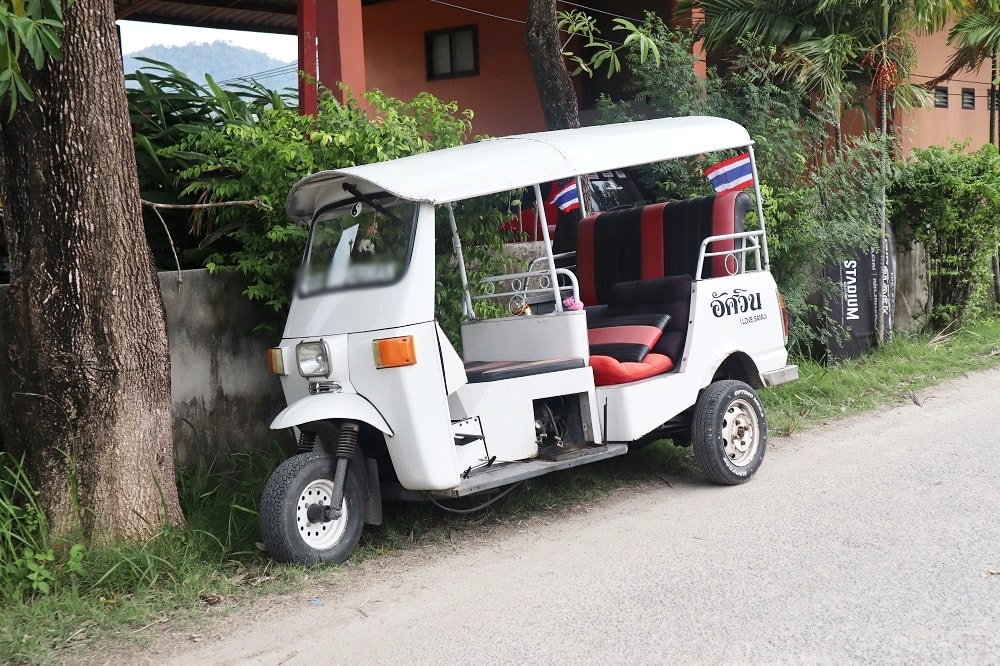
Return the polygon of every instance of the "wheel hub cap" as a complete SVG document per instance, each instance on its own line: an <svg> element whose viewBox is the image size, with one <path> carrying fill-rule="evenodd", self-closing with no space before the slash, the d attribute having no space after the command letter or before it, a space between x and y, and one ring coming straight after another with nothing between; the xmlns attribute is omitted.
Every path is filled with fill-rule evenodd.
<svg viewBox="0 0 1000 666"><path fill-rule="evenodd" d="M743 400L734 400L725 413L722 425L722 434L723 444L727 457L733 465L740 467L747 465L752 461L759 446L759 426L756 414L751 405Z"/></svg>
<svg viewBox="0 0 1000 666"><path fill-rule="evenodd" d="M323 520L323 516L329 513L321 508L328 507L333 490L333 481L326 479L318 479L308 484L299 496L296 507L296 522L300 536L306 544L313 548L320 550L329 548L338 542L345 532L347 524L347 513L346 500L342 501L340 518L333 520Z"/></svg>

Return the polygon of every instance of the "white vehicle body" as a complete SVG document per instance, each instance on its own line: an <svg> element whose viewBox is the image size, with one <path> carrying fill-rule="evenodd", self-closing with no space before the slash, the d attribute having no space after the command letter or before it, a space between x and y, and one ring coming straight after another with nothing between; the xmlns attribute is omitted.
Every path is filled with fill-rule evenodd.
<svg viewBox="0 0 1000 666"><path fill-rule="evenodd" d="M720 378L739 379L756 388L796 378L796 368L787 364L782 303L769 270L760 191L755 189L758 231L732 234L740 249L730 251L734 274L703 279L701 265L713 257L708 237L698 250L699 268L691 283L686 342L671 371L634 382L597 386L589 360L587 312L563 310L564 296L580 297L575 276L557 268L551 249L523 273L491 278L497 293L523 302L525 292L551 296L552 312L475 319L473 285L466 291L461 357L435 321L435 208L483 195L533 187L541 201L538 184L604 171L729 149L753 151L751 138L739 124L717 118L685 117L506 137L386 162L318 173L301 180L288 196L287 210L295 220L315 224L313 245L323 216L337 210L360 221L342 232L329 270L313 267L297 288L280 345L272 351L272 365L281 379L288 406L273 420L272 429L295 428L322 441L305 438L305 447L323 447L332 455L341 422L359 423L369 494L408 499L464 496L559 469L627 452L629 444L692 429L691 413L704 389ZM363 246L358 236L376 238L389 210L378 207L379 200L413 213L407 256L346 266L345 254ZM556 362L555 370L489 381L470 381L467 363ZM551 455L551 440L568 427L582 443L563 455ZM572 424L547 430L538 420L557 403ZM403 349L400 363L381 363L378 350ZM320 362L319 375L303 377L297 355L301 345L307 370ZM581 359L577 366L558 369L562 359ZM456 232L458 269L465 271ZM368 508L369 521L380 515ZM407 224L402 214L391 219Z"/></svg>

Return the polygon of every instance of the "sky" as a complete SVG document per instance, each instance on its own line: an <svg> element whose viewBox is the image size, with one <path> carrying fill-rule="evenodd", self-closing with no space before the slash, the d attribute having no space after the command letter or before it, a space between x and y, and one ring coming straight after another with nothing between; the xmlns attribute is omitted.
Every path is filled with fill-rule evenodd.
<svg viewBox="0 0 1000 666"><path fill-rule="evenodd" d="M275 59L286 62L297 60L297 49L296 36L179 26L131 21L119 21L123 56L130 54L152 45L162 45L177 46L193 43L220 41L230 42L238 46L263 52Z"/></svg>

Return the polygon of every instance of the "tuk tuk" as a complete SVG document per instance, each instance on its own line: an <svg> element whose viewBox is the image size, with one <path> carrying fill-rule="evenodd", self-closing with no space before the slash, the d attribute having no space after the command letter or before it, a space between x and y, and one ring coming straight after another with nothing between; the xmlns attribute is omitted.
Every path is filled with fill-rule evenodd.
<svg viewBox="0 0 1000 666"><path fill-rule="evenodd" d="M712 117L681 117L503 137L385 162L316 173L301 180L289 193L286 208L292 218L310 225L310 235L281 343L267 353L270 371L280 377L287 404L270 427L297 431L298 451L275 470L263 489L259 520L265 548L278 561L311 564L346 561L358 543L365 523L380 524L383 499L437 501L485 493L491 496L523 480L616 456L664 437L692 447L699 466L712 481L729 485L747 482L761 465L767 445L767 424L756 390L797 378L797 366L787 364L787 322L783 302L769 270L768 249L752 139L740 124ZM553 255L546 221L541 219L542 255L517 272L468 281L455 215L460 201L529 188L543 202L539 184L575 179L582 189L590 174L735 149L748 157L754 198L738 188L706 197L582 215L575 254ZM448 216L457 270L463 281L461 354L441 329L435 313L435 221L438 214ZM503 304L503 316L477 317L477 301Z"/></svg>

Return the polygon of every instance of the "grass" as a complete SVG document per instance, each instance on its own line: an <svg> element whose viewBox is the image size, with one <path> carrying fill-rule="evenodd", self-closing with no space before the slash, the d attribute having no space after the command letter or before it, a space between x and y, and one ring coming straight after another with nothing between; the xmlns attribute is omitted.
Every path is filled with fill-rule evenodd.
<svg viewBox="0 0 1000 666"><path fill-rule="evenodd" d="M799 361L800 377L798 381L763 391L761 397L767 411L769 431L774 434L785 435L832 418L871 410L881 405L898 403L907 400L921 401L920 391L939 382L970 372L1000 365L1000 320L994 319L976 323L931 337L897 334L889 345L868 356L825 366L811 361Z"/></svg>
<svg viewBox="0 0 1000 666"><path fill-rule="evenodd" d="M144 545L77 551L76 560L71 554L72 543L30 542L55 552L54 561L42 563L51 576L49 593L0 586L0 663L58 663L75 660L101 646L134 643L154 637L163 622L175 627L200 620L213 609L230 608L264 596L300 588L311 578L330 574L274 564L255 548L257 499L267 475L285 454L277 445L229 456L223 466L204 464L181 471L179 485L188 526L184 532L167 527ZM772 434L787 434L825 421L908 400L920 400L923 388L970 371L1000 366L1000 319L973 324L944 337L897 336L891 344L868 357L826 366L801 361L799 381L762 392ZM583 505L615 491L674 476L691 476L695 467L689 451L662 441L634 454L532 480L481 512L464 516L448 515L428 504L388 504L384 525L366 528L353 563L496 527L503 528L528 518ZM26 494L15 463L5 458L0 487L0 527L9 533L0 542L6 559L26 542L12 537L24 515L11 508Z"/></svg>

